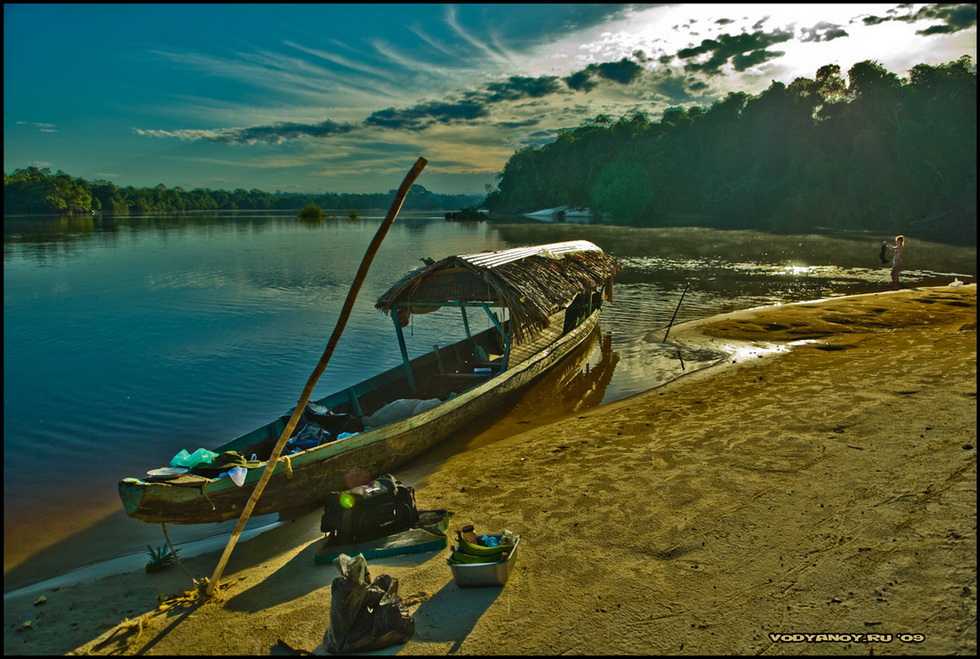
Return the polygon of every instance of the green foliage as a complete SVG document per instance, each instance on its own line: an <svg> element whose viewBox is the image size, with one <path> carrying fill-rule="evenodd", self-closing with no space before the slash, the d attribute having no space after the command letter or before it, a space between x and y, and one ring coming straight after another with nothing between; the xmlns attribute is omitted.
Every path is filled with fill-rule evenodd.
<svg viewBox="0 0 980 659"><path fill-rule="evenodd" d="M316 221L324 219L325 214L319 206L311 203L298 210L297 215L299 219Z"/></svg>
<svg viewBox="0 0 980 659"><path fill-rule="evenodd" d="M210 210L289 210L314 205L324 208L346 208L356 210L389 208L397 191L369 194L310 194L268 193L257 189L228 191L199 188L187 191L179 187L169 189L162 183L150 188L119 187L108 181L100 179L90 182L80 178L75 179L60 171L53 175L48 168L27 167L4 175L4 214L57 214L72 215L93 213L130 214ZM437 195L416 184L410 190L403 207L410 210L445 210L482 202L483 195Z"/></svg>
<svg viewBox="0 0 980 659"><path fill-rule="evenodd" d="M160 572L177 563L177 557L176 553L180 549L172 550L165 545L155 549L147 545L149 559L145 565L145 571L149 573Z"/></svg>
<svg viewBox="0 0 980 659"><path fill-rule="evenodd" d="M43 214L72 214L91 213L93 209L93 201L89 184L81 179L74 179L60 170L53 175L48 168L29 167L15 172L10 176L4 175L4 213L21 212ZM18 212L19 208L26 209Z"/></svg>
<svg viewBox="0 0 980 659"><path fill-rule="evenodd" d="M735 91L709 107L669 108L656 123L639 111L612 123L604 114L574 129L562 129L553 143L519 150L509 159L484 204L494 213L522 213L550 207L591 205L608 217L628 218L633 223L659 222L678 217L710 218L717 224L750 222L771 228L828 227L879 228L890 233L910 230L909 226L942 226L952 232L976 232L976 68L969 56L938 66L921 64L912 68L908 79L900 79L872 60L855 64L844 78L838 65L821 66L813 79L800 78L787 85L776 82L757 96Z"/></svg>
<svg viewBox="0 0 980 659"><path fill-rule="evenodd" d="M642 166L634 162L621 162L611 164L602 170L592 191L592 206L597 211L608 214L617 219L632 220L638 219L651 200L652 196L650 177Z"/></svg>

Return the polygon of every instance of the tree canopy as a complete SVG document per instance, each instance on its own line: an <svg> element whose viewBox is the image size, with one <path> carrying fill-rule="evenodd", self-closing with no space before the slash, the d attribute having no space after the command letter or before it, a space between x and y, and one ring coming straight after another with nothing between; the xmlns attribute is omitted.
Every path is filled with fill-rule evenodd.
<svg viewBox="0 0 980 659"><path fill-rule="evenodd" d="M107 180L88 181L81 178L74 178L59 170L53 175L48 168L38 168L34 166L4 174L4 214L90 214L94 212L125 214L211 210L295 210L313 204L322 208L343 209L388 209L397 191L371 194L329 193L318 194L270 193L255 189L247 190L240 188L230 191L199 188L187 191L180 187L168 188L163 183L151 188L120 187ZM438 195L427 190L417 183L410 188L403 208L417 210L453 210L480 203L484 195Z"/></svg>
<svg viewBox="0 0 980 659"><path fill-rule="evenodd" d="M709 107L668 108L657 123L640 111L612 122L605 114L576 128L560 130L553 143L519 150L508 160L485 204L493 213L523 213L556 206L591 207L613 221L648 225L691 216L777 228L807 227L871 228L932 222L953 228L976 230L976 67L968 55L957 60L937 66L918 64L904 80L870 60L853 65L844 80L839 65L821 66L813 79L799 78L788 85L776 82L756 96L734 91Z"/></svg>

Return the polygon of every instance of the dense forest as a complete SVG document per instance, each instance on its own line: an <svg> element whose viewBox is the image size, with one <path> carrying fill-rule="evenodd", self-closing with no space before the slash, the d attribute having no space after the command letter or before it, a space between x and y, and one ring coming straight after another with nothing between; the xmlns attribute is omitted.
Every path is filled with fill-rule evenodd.
<svg viewBox="0 0 980 659"><path fill-rule="evenodd" d="M106 180L87 181L81 178L74 178L61 171L53 174L46 168L27 167L4 175L4 214L89 214L96 212L127 214L213 210L294 210L313 204L322 208L346 210L351 209L386 209L391 205L395 192L371 194L305 194L269 193L254 189L249 190L239 189L229 192L225 190L168 188L162 184L152 188L119 187ZM437 195L416 184L411 187L402 207L413 210L456 210L481 203L484 195Z"/></svg>
<svg viewBox="0 0 980 659"><path fill-rule="evenodd" d="M798 78L788 85L776 82L757 96L733 91L710 107L670 108L654 123L641 112L614 122L604 115L573 129L561 130L553 143L519 150L509 160L484 204L493 213L521 213L560 206L593 208L610 221L654 225L682 218L748 223L778 229L813 227L884 229L916 226L976 232L976 69L969 55L941 66L916 65L903 80L873 61L855 64L843 80L839 65L821 66L814 79Z"/></svg>

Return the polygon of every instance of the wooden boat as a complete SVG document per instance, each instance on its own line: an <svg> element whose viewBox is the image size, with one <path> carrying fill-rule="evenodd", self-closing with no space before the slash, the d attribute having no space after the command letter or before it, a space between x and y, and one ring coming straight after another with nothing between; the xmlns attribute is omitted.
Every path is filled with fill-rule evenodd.
<svg viewBox="0 0 980 659"><path fill-rule="evenodd" d="M300 510L321 503L326 493L354 487L401 466L524 389L582 343L595 328L604 298L611 299L612 278L622 269L616 260L588 241L567 242L447 257L408 273L377 301L376 307L393 318L403 364L309 404L291 442L304 430L324 428L332 433L330 441L280 457L252 515ZM237 486L230 477L219 477L212 465L203 465L186 473L122 479L118 491L128 515L143 522L190 524L219 522L239 517L288 419L288 414L213 450L227 459L228 452L251 458L243 486ZM459 307L467 337L409 361L403 330L412 314L427 313L445 307ZM486 313L493 326L471 335L468 311Z"/></svg>

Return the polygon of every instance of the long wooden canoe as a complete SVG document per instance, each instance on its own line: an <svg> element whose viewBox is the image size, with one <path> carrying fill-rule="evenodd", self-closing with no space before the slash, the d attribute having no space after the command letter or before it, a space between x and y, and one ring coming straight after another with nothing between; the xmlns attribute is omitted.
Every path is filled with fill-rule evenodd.
<svg viewBox="0 0 980 659"><path fill-rule="evenodd" d="M447 257L406 275L378 300L377 307L392 316L404 363L310 404L296 433L309 421L332 431L331 441L281 457L252 515L295 510L321 502L326 493L354 487L405 464L523 390L580 345L596 327L603 298L610 299L612 277L621 270L617 261L587 240ZM143 522L190 524L218 522L238 517L261 475L275 443L285 427L289 414L212 450L216 453L236 452L250 459L244 485L197 468L178 476L126 478L119 482L119 493L127 514ZM458 307L463 315L466 338L409 361L402 330L412 313L425 313L446 306ZM470 333L467 309L488 313L494 326L477 334ZM417 407L422 411L406 418L386 417L393 409Z"/></svg>

